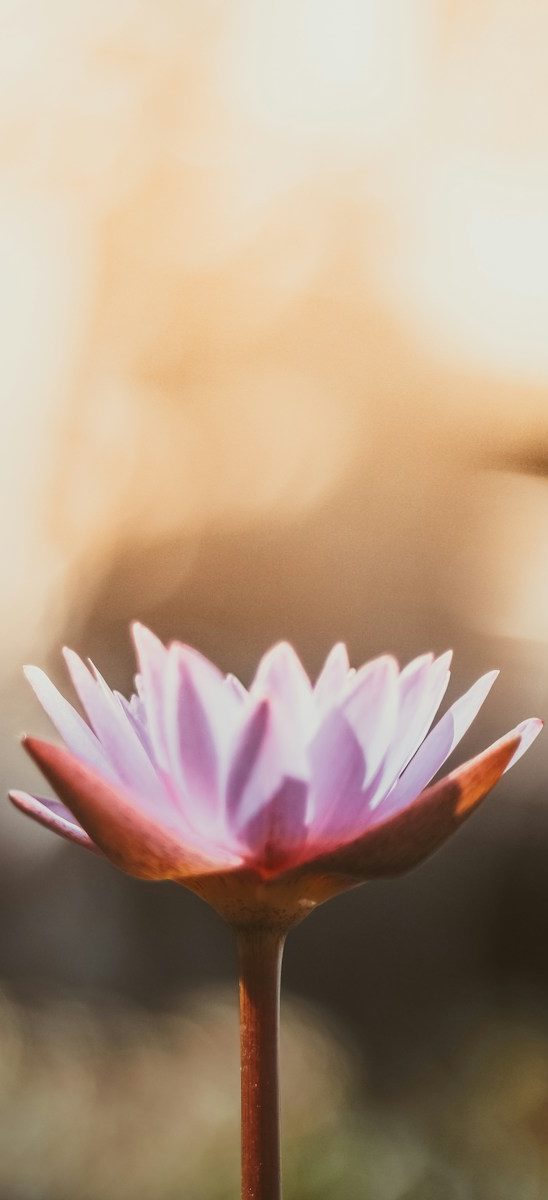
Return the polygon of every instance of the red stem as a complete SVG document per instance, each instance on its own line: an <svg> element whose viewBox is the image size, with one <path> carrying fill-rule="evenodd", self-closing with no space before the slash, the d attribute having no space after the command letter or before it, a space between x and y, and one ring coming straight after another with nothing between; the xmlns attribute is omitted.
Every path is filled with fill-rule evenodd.
<svg viewBox="0 0 548 1200"><path fill-rule="evenodd" d="M241 1094L242 1182L241 1200L281 1200L280 1124L279 1103L279 1073L278 1056L280 975L285 934L277 929L249 927L237 930L240 980Z"/></svg>

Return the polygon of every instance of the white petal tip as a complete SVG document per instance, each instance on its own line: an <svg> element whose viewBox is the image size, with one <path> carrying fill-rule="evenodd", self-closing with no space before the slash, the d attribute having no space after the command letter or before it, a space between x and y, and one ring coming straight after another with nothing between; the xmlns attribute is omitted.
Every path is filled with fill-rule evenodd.
<svg viewBox="0 0 548 1200"><path fill-rule="evenodd" d="M17 809L22 810L26 813L34 813L45 810L45 805L41 803L39 799L33 795L17 789L10 789L7 794L10 801Z"/></svg>
<svg viewBox="0 0 548 1200"><path fill-rule="evenodd" d="M152 643L156 644L157 643L162 644L156 634L140 621L136 620L130 623L130 632L136 644L140 642L151 644Z"/></svg>
<svg viewBox="0 0 548 1200"><path fill-rule="evenodd" d="M155 635L143 624L139 621L135 620L130 625L130 633L137 650L144 648L154 640L155 640Z"/></svg>
<svg viewBox="0 0 548 1200"><path fill-rule="evenodd" d="M261 660L259 666L265 669L273 665L279 665L283 669L290 669L297 665L304 673L304 668L294 647L286 640L280 640L267 650Z"/></svg>
<svg viewBox="0 0 548 1200"><path fill-rule="evenodd" d="M500 669L497 668L485 673L477 682L474 686L478 689L478 694L482 693L484 698L486 698L500 674Z"/></svg>
<svg viewBox="0 0 548 1200"><path fill-rule="evenodd" d="M43 703L43 699L54 687L45 671L40 667L32 665L27 665L23 667L23 674L35 693L40 702Z"/></svg>
<svg viewBox="0 0 548 1200"><path fill-rule="evenodd" d="M543 727L544 723L542 719L538 718L529 718L520 723L512 732L509 736L520 736L520 743L508 765L505 770L508 771L527 751L539 735Z"/></svg>
<svg viewBox="0 0 548 1200"><path fill-rule="evenodd" d="M77 663L81 664L81 660L77 654L71 647L64 645L62 648L62 654L64 659L69 669L71 664Z"/></svg>

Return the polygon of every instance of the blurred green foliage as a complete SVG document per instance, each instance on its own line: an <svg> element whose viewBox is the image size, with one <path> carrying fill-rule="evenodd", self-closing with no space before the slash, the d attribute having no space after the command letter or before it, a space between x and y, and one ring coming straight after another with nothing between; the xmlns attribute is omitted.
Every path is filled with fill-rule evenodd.
<svg viewBox="0 0 548 1200"><path fill-rule="evenodd" d="M59 1001L28 1009L4 997L0 1007L0 1198L15 1200L179 1200L235 1200L238 1194L238 1041L235 997L212 991L198 994L179 1011L156 1016L103 1003L94 1007ZM466 1013L451 1023L388 1103L366 1097L361 1060L354 1047L314 1010L290 1000L285 1003L282 1037L285 1195L288 1200L450 1200L544 1200L548 1193L548 1022L531 1011Z"/></svg>

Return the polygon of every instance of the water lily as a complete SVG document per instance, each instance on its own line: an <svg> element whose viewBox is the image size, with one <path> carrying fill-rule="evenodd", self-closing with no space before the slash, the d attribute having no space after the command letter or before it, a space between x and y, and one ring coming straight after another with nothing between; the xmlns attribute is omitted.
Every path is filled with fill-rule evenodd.
<svg viewBox="0 0 548 1200"><path fill-rule="evenodd" d="M63 748L28 736L24 745L56 793L56 800L13 791L10 799L27 814L64 837L106 857L127 873L148 880L172 879L202 895L238 930L242 1010L243 1197L247 1200L278 1200L280 1186L277 1081L277 1007L281 951L287 930L326 898L371 878L394 875L413 867L444 842L531 744L543 724L535 718L523 722L473 760L431 783L478 714L498 672L485 674L433 724L449 682L450 654L419 656L401 670L389 654L352 671L344 645L334 646L313 686L291 645L280 643L265 654L248 689L191 648L176 642L166 648L146 627L133 626L139 668L130 700L111 690L98 671L67 649L64 655L85 720L37 667L27 668L27 677L65 744Z"/></svg>

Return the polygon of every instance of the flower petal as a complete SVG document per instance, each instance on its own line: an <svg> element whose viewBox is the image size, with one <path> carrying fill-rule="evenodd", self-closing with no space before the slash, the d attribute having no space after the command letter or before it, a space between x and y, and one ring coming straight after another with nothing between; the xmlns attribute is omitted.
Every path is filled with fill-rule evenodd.
<svg viewBox="0 0 548 1200"><path fill-rule="evenodd" d="M281 768L271 754L265 765L262 757L268 738L272 716L269 700L261 699L248 715L235 744L226 784L226 808L228 825L234 834L248 822L278 787L281 777Z"/></svg>
<svg viewBox="0 0 548 1200"><path fill-rule="evenodd" d="M264 745L271 715L269 700L260 700L248 715L237 739L231 759L225 791L225 801L229 825L234 831L249 820L257 807L257 800L247 794L251 791L260 762L260 755ZM271 782L272 787L276 787L280 770Z"/></svg>
<svg viewBox="0 0 548 1200"><path fill-rule="evenodd" d="M21 791L11 790L8 797L18 809L46 828L55 832L65 839L82 846L99 855L103 853L74 818L68 809L57 800L43 797L37 797Z"/></svg>
<svg viewBox="0 0 548 1200"><path fill-rule="evenodd" d="M379 806L378 810L382 817L407 806L429 783L460 741L474 720L498 675L499 671L491 671L482 677L462 696L450 707L419 748L409 764L384 801Z"/></svg>
<svg viewBox="0 0 548 1200"><path fill-rule="evenodd" d="M365 804L363 785L366 767L364 753L358 737L343 713L334 708L328 715L311 745L309 753L311 766L310 807L310 824L311 836L321 839L351 836L363 815Z"/></svg>
<svg viewBox="0 0 548 1200"><path fill-rule="evenodd" d="M328 655L314 687L314 693L317 709L323 713L337 698L348 677L350 666L346 646L342 642L334 645Z"/></svg>
<svg viewBox="0 0 548 1200"><path fill-rule="evenodd" d="M273 699L261 698L252 707L234 743L226 786L226 816L228 825L233 835L239 837L242 833L281 789L287 779L307 784L306 776L302 772L301 753L297 741L295 728L287 720L287 715Z"/></svg>
<svg viewBox="0 0 548 1200"><path fill-rule="evenodd" d="M221 780L229 737L240 709L240 704L220 673L210 671L200 656L190 653L181 645L175 644L170 648L166 682L166 694L164 704L164 719L165 741L169 770L178 790L189 821L193 824L193 811L201 830L211 834L221 821Z"/></svg>
<svg viewBox="0 0 548 1200"><path fill-rule="evenodd" d="M386 756L383 772L377 785L368 798L369 805L374 809L408 764L426 736L446 691L450 677L449 666L453 653L449 651L434 661L432 655L424 655L408 664L401 674L399 680L399 708L395 732Z"/></svg>
<svg viewBox="0 0 548 1200"><path fill-rule="evenodd" d="M512 758L505 769L507 771L514 766L525 753L536 739L542 730L544 722L539 718L529 718L519 724L515 729L515 733L520 735L520 744Z"/></svg>
<svg viewBox="0 0 548 1200"><path fill-rule="evenodd" d="M240 841L249 853L250 865L266 876L279 870L298 857L306 837L306 818L308 789L305 781L286 777L277 791L266 804L259 806L255 813L240 831Z"/></svg>
<svg viewBox="0 0 548 1200"><path fill-rule="evenodd" d="M280 712L285 713L285 721L296 730L297 738L304 752L304 746L313 729L314 712L312 687L309 679L294 649L289 643L281 642L270 649L261 660L256 674L250 688L250 693L255 699L268 698L278 704Z"/></svg>
<svg viewBox="0 0 548 1200"><path fill-rule="evenodd" d="M225 685L234 695L240 702L247 700L248 696L247 690L241 682L238 677L230 673L225 677Z"/></svg>
<svg viewBox="0 0 548 1200"><path fill-rule="evenodd" d="M364 784L374 777L389 747L393 736L398 713L398 664L392 656L385 655L366 664L356 673L339 705L341 711L358 737L365 759L365 769Z"/></svg>
<svg viewBox="0 0 548 1200"><path fill-rule="evenodd" d="M74 687L108 759L122 785L138 795L151 806L169 806L168 795L145 749L141 740L118 699L110 689L98 671L94 667L94 675L72 650L64 648L64 654Z"/></svg>
<svg viewBox="0 0 548 1200"><path fill-rule="evenodd" d="M453 651L448 651L422 669L410 671L403 670L400 680L400 705L397 730L394 741L398 743L398 754L400 761L397 771L401 773L425 738L447 689L450 676L449 668Z"/></svg>
<svg viewBox="0 0 548 1200"><path fill-rule="evenodd" d="M166 751L161 720L165 676L168 652L162 642L145 626L138 622L133 622L131 629L140 669L139 684L140 695L145 709L147 726L157 762L165 769L167 765Z"/></svg>
<svg viewBox="0 0 548 1200"><path fill-rule="evenodd" d="M58 690L42 670L34 666L26 666L23 671L42 706L68 748L94 768L110 776L114 776L113 770L94 732L71 704Z"/></svg>
<svg viewBox="0 0 548 1200"><path fill-rule="evenodd" d="M290 858L298 857L306 837L306 823L308 800L308 785L306 780L290 775L291 751L284 736L284 724L279 718L278 703L262 698L252 709L236 743L227 783L227 815L230 828L242 848L243 857L251 858L253 867L267 875L282 868Z"/></svg>
<svg viewBox="0 0 548 1200"><path fill-rule="evenodd" d="M123 709L128 720L138 737L148 757L154 762L155 756L154 751L144 715L144 706L140 697L135 694L128 700L124 695L114 689L113 694Z"/></svg>
<svg viewBox="0 0 548 1200"><path fill-rule="evenodd" d="M408 807L400 808L385 819L379 819L380 809L376 814L377 819L358 839L313 859L314 868L362 880L399 874L415 866L438 848L458 827L495 785L520 749L522 734L514 730L481 754L468 762L425 791Z"/></svg>
<svg viewBox="0 0 548 1200"><path fill-rule="evenodd" d="M25 738L23 744L57 794L75 816L92 839L114 864L133 876L149 879L178 879L228 869L239 861L212 845L206 853L185 843L174 829L161 819L156 819L140 805L137 799L103 778L65 749L31 738Z"/></svg>

